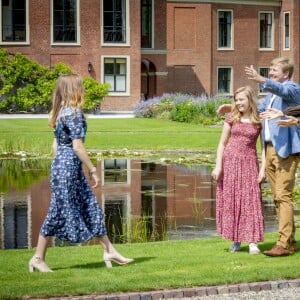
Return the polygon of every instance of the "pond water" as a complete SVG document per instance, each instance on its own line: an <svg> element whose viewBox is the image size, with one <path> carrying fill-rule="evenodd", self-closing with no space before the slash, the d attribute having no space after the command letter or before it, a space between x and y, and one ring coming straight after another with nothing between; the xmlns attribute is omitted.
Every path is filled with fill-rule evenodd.
<svg viewBox="0 0 300 300"><path fill-rule="evenodd" d="M208 165L186 165L156 162L145 159L107 158L97 161L97 169L101 182L100 188L95 189L95 193L105 214L105 220L110 239L115 243L155 241L170 239L189 239L216 236L215 227L215 183L211 181L210 173L212 167ZM0 249L27 248L35 247L40 227L47 212L50 198L50 186L49 179L50 159L30 159L22 160L0 159ZM271 198L264 199L265 231L277 231L277 224L274 207ZM61 241L53 239L52 246L62 245ZM96 239L89 242L89 244L97 243Z"/></svg>

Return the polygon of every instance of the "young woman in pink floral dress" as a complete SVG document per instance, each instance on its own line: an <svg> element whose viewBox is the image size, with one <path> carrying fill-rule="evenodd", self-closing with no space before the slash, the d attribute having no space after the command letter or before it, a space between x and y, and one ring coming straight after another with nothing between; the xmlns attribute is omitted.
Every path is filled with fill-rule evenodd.
<svg viewBox="0 0 300 300"><path fill-rule="evenodd" d="M222 133L217 150L216 166L212 172L212 178L217 181L216 200L216 220L217 232L224 238L234 242L228 251L233 252L239 251L242 242L249 243L249 254L257 254L261 253L256 243L263 241L264 235L264 228L262 202L260 184L265 178L265 161L264 148L262 145L261 167L259 168L258 158L256 148L257 140L260 136L261 130L261 122L258 115L255 94L251 87L246 86L238 89L234 94L234 99L230 115L225 120Z"/></svg>

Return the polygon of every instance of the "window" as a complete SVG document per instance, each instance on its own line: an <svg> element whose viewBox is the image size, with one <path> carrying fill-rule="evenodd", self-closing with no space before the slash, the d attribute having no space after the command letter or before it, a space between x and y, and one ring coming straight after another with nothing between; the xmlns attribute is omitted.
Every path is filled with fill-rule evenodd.
<svg viewBox="0 0 300 300"><path fill-rule="evenodd" d="M3 236L2 236L4 244L4 249L24 248L28 248L29 244L28 237L28 208L27 201L20 200L22 201L11 203L4 200L3 213L3 217L5 221L3 225Z"/></svg>
<svg viewBox="0 0 300 300"><path fill-rule="evenodd" d="M218 93L231 93L231 81L232 71L231 67L218 67Z"/></svg>
<svg viewBox="0 0 300 300"><path fill-rule="evenodd" d="M260 67L259 70L259 74L264 77L267 78L268 78L269 74L269 67ZM262 85L259 85L259 91L262 92L263 92L263 90Z"/></svg>
<svg viewBox="0 0 300 300"><path fill-rule="evenodd" d="M127 222L131 216L129 206L130 208L130 200L125 193L116 193L114 194L104 194L102 204L103 202L103 210L105 217L105 223L107 230L109 239L114 243L123 243L127 241L127 238L130 238L130 226L131 228L130 222Z"/></svg>
<svg viewBox="0 0 300 300"><path fill-rule="evenodd" d="M79 42L78 39L78 10L79 12L78 4L78 0L52 0L52 10L53 14L52 18L53 26L53 43L75 43Z"/></svg>
<svg viewBox="0 0 300 300"><path fill-rule="evenodd" d="M104 159L104 174L103 178L105 183L127 183L127 159Z"/></svg>
<svg viewBox="0 0 300 300"><path fill-rule="evenodd" d="M264 77L268 78L269 71L269 67L262 67L260 68L259 69L259 74Z"/></svg>
<svg viewBox="0 0 300 300"><path fill-rule="evenodd" d="M122 93L127 92L127 72L128 74L127 67L127 58L123 57L105 57L104 60L104 82L110 84L110 92L120 92Z"/></svg>
<svg viewBox="0 0 300 300"><path fill-rule="evenodd" d="M289 49L290 47L290 14L291 13L288 12L284 13L284 27L283 25L284 33L283 35L284 39L284 49Z"/></svg>
<svg viewBox="0 0 300 300"><path fill-rule="evenodd" d="M103 0L103 43L126 43L126 0Z"/></svg>
<svg viewBox="0 0 300 300"><path fill-rule="evenodd" d="M141 48L152 48L152 24L153 26L152 17L152 7L153 1L151 0L142 0L141 3Z"/></svg>
<svg viewBox="0 0 300 300"><path fill-rule="evenodd" d="M28 38L28 26L27 21L28 17L27 0L2 0L1 3L1 43L5 43L9 42L16 43L22 43L27 42Z"/></svg>
<svg viewBox="0 0 300 300"><path fill-rule="evenodd" d="M232 11L218 11L218 48L232 48Z"/></svg>
<svg viewBox="0 0 300 300"><path fill-rule="evenodd" d="M269 12L260 12L259 17L259 18L260 38L259 43L260 48L269 49L273 48L273 13Z"/></svg>

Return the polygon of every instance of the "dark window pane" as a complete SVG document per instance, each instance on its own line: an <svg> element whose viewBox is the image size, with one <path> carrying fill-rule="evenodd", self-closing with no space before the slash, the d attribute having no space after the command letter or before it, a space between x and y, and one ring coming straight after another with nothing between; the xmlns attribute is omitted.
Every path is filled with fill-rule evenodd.
<svg viewBox="0 0 300 300"><path fill-rule="evenodd" d="M104 70L105 74L114 74L114 64L109 63L105 63Z"/></svg>
<svg viewBox="0 0 300 300"><path fill-rule="evenodd" d="M141 6L141 47L144 48L152 48L152 0L143 0Z"/></svg>
<svg viewBox="0 0 300 300"><path fill-rule="evenodd" d="M122 43L126 42L126 0L105 0L103 6L103 23L104 33L103 31L104 38L104 42L117 43Z"/></svg>
<svg viewBox="0 0 300 300"><path fill-rule="evenodd" d="M77 34L76 29L77 25L76 6L76 0L55 0L53 10L53 24L54 42L76 42L77 38Z"/></svg>
<svg viewBox="0 0 300 300"><path fill-rule="evenodd" d="M63 10L63 4L64 4L62 0L54 0L53 2L54 10Z"/></svg>
<svg viewBox="0 0 300 300"><path fill-rule="evenodd" d="M261 13L260 18L260 47L263 48L271 48L272 36L272 14L270 13Z"/></svg>
<svg viewBox="0 0 300 300"><path fill-rule="evenodd" d="M106 11L112 11L113 9L113 1L109 0L104 0L103 3L103 10Z"/></svg>
<svg viewBox="0 0 300 300"><path fill-rule="evenodd" d="M22 1L14 0L13 3L13 5L14 9L18 9L25 10L26 6L26 1Z"/></svg>
<svg viewBox="0 0 300 300"><path fill-rule="evenodd" d="M26 0L12 0L9 2L2 2L2 41L12 41L10 42L26 41Z"/></svg>
<svg viewBox="0 0 300 300"><path fill-rule="evenodd" d="M219 47L230 47L231 45L231 22L232 24L231 16L231 12L225 11L220 11L219 14Z"/></svg>
<svg viewBox="0 0 300 300"><path fill-rule="evenodd" d="M223 93L230 93L230 80L231 70L228 68L219 68L218 71L218 92Z"/></svg>

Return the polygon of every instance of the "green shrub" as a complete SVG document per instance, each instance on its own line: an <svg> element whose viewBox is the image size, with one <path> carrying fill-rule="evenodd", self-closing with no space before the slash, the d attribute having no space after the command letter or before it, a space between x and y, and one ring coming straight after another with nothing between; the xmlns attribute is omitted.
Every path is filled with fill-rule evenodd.
<svg viewBox="0 0 300 300"><path fill-rule="evenodd" d="M73 69L62 63L57 63L52 70L49 68L41 65L36 62L29 59L23 54L17 53L13 55L9 55L5 49L0 49L0 112L9 113L18 113L22 112L41 113L49 112L51 104L51 96L56 81L60 74L74 73ZM102 101L104 96L108 93L108 85L99 83L95 80L91 78L85 78L84 81L86 92L85 110L91 110Z"/></svg>
<svg viewBox="0 0 300 300"><path fill-rule="evenodd" d="M99 98L101 101L104 97L104 96L108 94L109 88L110 87L108 83L100 84L94 79L89 77L85 78L84 77L85 97L84 110L90 111L94 109L100 103Z"/></svg>
<svg viewBox="0 0 300 300"><path fill-rule="evenodd" d="M190 123L194 123L197 119L199 114L199 110L194 102L190 101L191 100L187 100L182 102L175 105L170 114L170 119L173 121Z"/></svg>

